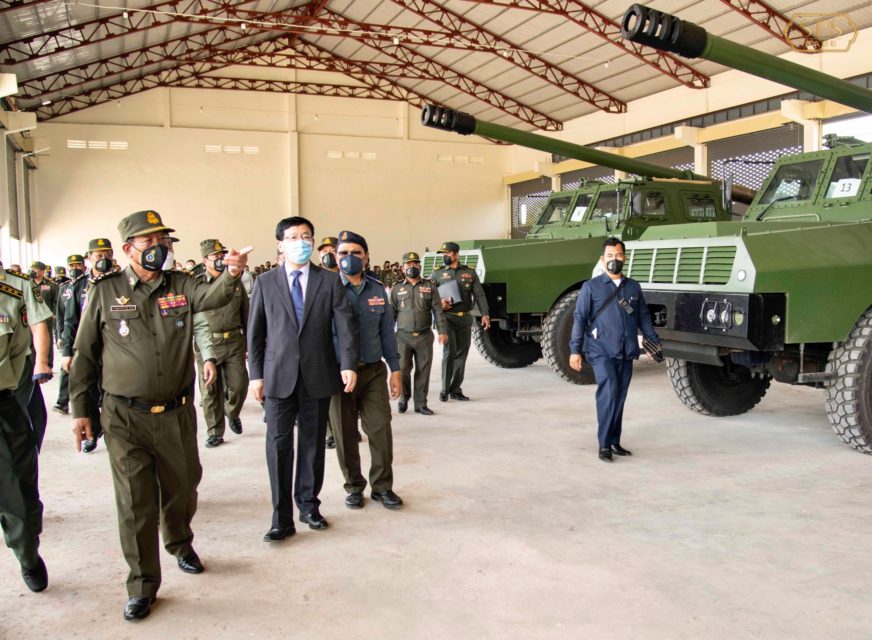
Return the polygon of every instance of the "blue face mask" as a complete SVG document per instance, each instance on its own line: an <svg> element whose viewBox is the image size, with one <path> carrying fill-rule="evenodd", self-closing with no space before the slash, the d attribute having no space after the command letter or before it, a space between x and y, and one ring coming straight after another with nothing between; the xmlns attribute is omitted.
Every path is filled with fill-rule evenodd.
<svg viewBox="0 0 872 640"><path fill-rule="evenodd" d="M313 244L304 240L284 240L282 244L284 255L289 261L295 264L301 265L308 262L313 251Z"/></svg>
<svg viewBox="0 0 872 640"><path fill-rule="evenodd" d="M339 262L340 270L347 275L355 276L361 273L363 269L363 260L355 255L351 254L341 258Z"/></svg>

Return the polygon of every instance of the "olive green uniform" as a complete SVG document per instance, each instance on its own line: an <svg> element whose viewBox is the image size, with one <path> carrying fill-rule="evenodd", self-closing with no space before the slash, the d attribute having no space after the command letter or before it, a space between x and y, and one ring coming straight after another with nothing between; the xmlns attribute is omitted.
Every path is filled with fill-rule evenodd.
<svg viewBox="0 0 872 640"><path fill-rule="evenodd" d="M28 418L14 394L31 353L32 338L28 323L35 324L48 321L53 311L43 302L40 291L34 291L28 278L22 274L0 270L0 520L6 543L25 569L35 569L39 564L38 548L42 525L43 506L39 498L38 485L37 440Z"/></svg>
<svg viewBox="0 0 872 640"><path fill-rule="evenodd" d="M471 330L473 319L471 313L473 306L477 306L482 316L489 315L487 300L478 276L472 268L460 264L456 270L446 266L442 266L433 271L432 277L438 286L456 279L461 297L445 314L448 337L448 343L443 350L442 369L442 393L462 393L462 385L464 378L466 361L471 341Z"/></svg>
<svg viewBox="0 0 872 640"><path fill-rule="evenodd" d="M57 284L49 278L44 276L40 283L33 283L35 288L38 289L44 302L54 314L56 309L59 296L59 288ZM53 314L48 321L49 332L52 337L55 335L55 319ZM48 363L50 367L53 367L54 342L50 346Z"/></svg>
<svg viewBox="0 0 872 640"><path fill-rule="evenodd" d="M407 279L392 288L390 296L393 310L396 318L397 336L402 377L402 400L407 402L413 396L416 410L426 406L432 362L434 337L431 328L435 320L438 333L447 334L446 321L441 306L441 299L436 286L431 280L419 279L414 285ZM412 377L413 359L415 370L413 395L411 382Z"/></svg>
<svg viewBox="0 0 872 640"><path fill-rule="evenodd" d="M61 351L63 357L63 337L65 313L67 304L72 304L72 281L68 279L58 287L58 296L55 309L54 336L55 344ZM55 406L59 407L63 409L67 409L69 404L69 397L68 376L67 372L61 369L59 379L59 386L58 396Z"/></svg>
<svg viewBox="0 0 872 640"><path fill-rule="evenodd" d="M249 300L240 280L235 287L232 300L225 306L209 311L201 312L208 323L218 377L212 385L205 386L202 374L205 359L195 341L194 350L200 372L199 383L203 410L209 436L223 436L225 431L225 415L231 419L238 419L247 394L249 381L246 365L246 347L245 330L248 320ZM210 284L216 279L206 272L196 278Z"/></svg>
<svg viewBox="0 0 872 640"><path fill-rule="evenodd" d="M196 441L196 414L191 400L194 375L192 351L193 314L229 303L239 281L225 274L210 285L179 272L164 271L157 279L143 283L131 268L95 279L88 291L86 306L79 325L70 377L71 405L74 418L88 417L88 392L102 370L103 402L101 420L112 468L122 549L130 569L126 584L130 597L155 597L161 580L158 544L158 505L163 543L168 552L181 559L192 552L193 533L190 525L197 506L197 489L202 473Z"/></svg>

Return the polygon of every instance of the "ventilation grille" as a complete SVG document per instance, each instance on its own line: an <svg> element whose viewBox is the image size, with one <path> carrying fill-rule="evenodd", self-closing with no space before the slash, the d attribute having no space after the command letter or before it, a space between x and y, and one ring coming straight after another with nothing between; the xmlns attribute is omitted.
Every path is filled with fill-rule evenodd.
<svg viewBox="0 0 872 640"><path fill-rule="evenodd" d="M713 246L709 247L675 247L631 249L627 262L627 275L641 282L680 284L715 284L722 285L728 283L732 272L736 254L736 246Z"/></svg>

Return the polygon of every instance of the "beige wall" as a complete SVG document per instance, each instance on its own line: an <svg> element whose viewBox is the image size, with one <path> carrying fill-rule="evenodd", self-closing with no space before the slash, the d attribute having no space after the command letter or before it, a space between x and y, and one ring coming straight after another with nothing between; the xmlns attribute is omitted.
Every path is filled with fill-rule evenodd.
<svg viewBox="0 0 872 640"><path fill-rule="evenodd" d="M417 109L394 102L223 91L157 89L39 125L39 135L50 140L51 153L41 157L35 183L35 256L57 265L67 253L83 251L89 238L104 235L117 242L117 221L127 213L146 208L156 209L179 233L178 258L197 257L199 239L215 236L234 246L255 245L254 263L275 259L274 227L279 218L296 213L312 218L319 236L349 227L367 236L376 260L399 259L402 252L436 245L449 238L503 237L507 234L506 191L500 179L510 171L508 148L426 129L419 125ZM67 149L69 139L92 141L127 141L128 150ZM258 147L258 154L205 153L205 145Z"/></svg>

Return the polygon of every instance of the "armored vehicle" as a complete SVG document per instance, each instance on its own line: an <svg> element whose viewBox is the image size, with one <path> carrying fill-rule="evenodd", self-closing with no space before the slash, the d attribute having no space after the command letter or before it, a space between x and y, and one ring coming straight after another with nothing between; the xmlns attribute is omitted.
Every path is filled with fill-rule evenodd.
<svg viewBox="0 0 872 640"><path fill-rule="evenodd" d="M752 409L766 393L771 380L825 389L827 414L834 430L849 447L872 454L872 266L872 144L829 138L829 149L779 158L741 221L652 228L641 241L629 242L626 274L641 282L659 335L663 338L671 383L682 402L696 412L715 416L737 415ZM623 36L633 41L689 57L700 56L872 112L871 91L707 34L701 27L636 4L623 16Z"/></svg>
<svg viewBox="0 0 872 640"><path fill-rule="evenodd" d="M423 125L468 135L475 134L613 168L636 176L610 184L590 182L576 190L554 193L525 239L459 240L461 261L477 271L487 297L492 325L487 332L475 323L474 343L485 359L497 366L511 368L528 366L544 355L550 366L564 379L581 385L594 382L592 370L587 366L579 373L568 367L572 315L580 287L591 274L591 266L600 257L603 238L616 235L627 239L639 238L651 228L676 224L727 221L732 219L719 182L693 173L656 165L479 120L468 114L427 104L422 113ZM423 266L424 275L429 275L441 257L427 252ZM732 197L748 203L754 195L744 191Z"/></svg>

